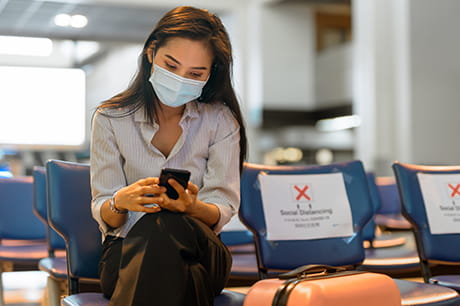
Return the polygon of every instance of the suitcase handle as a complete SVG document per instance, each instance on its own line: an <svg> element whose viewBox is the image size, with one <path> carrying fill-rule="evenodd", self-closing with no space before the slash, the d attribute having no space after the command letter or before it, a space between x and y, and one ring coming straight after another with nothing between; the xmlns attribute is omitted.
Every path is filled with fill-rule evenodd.
<svg viewBox="0 0 460 306"><path fill-rule="evenodd" d="M309 274L316 274L321 273L325 275L329 274L334 273L345 271L347 270L347 266L334 266L317 264L313 264L311 265L305 265L297 268L288 272L278 275L279 280L280 279L284 279L301 278L306 276Z"/></svg>

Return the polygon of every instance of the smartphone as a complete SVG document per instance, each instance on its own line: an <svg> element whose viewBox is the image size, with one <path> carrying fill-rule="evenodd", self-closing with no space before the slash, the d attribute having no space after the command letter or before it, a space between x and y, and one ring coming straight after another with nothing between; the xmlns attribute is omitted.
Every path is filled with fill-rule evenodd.
<svg viewBox="0 0 460 306"><path fill-rule="evenodd" d="M163 168L161 172L159 180L160 180L159 185L161 186L165 186L167 189L166 193L170 199L176 199L178 198L178 194L174 188L167 182L171 178L175 179L182 187L186 188L191 175L190 171L182 169L167 168Z"/></svg>

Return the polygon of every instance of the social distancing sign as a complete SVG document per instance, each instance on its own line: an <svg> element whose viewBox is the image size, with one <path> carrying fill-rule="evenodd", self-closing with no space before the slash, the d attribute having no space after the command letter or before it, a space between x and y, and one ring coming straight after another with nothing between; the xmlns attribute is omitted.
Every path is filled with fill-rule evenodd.
<svg viewBox="0 0 460 306"><path fill-rule="evenodd" d="M423 198L425 205L425 209L429 225L430 231L433 234L453 234L460 233L460 174L435 174L417 173L418 178Z"/></svg>
<svg viewBox="0 0 460 306"><path fill-rule="evenodd" d="M267 230L267 240L302 240L341 237L348 237L353 235L353 228L351 211L345 187L342 173L303 175L276 175L261 173L259 177L264 214Z"/></svg>

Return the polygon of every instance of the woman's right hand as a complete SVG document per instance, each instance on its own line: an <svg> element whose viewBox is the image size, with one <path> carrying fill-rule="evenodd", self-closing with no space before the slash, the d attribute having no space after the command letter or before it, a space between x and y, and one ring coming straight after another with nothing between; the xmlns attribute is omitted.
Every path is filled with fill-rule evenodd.
<svg viewBox="0 0 460 306"><path fill-rule="evenodd" d="M149 207L144 205L149 204L160 204L164 201L160 195L166 192L166 188L158 185L160 179L156 177L151 177L149 178L141 179L134 183L118 190L114 197L114 206L119 210L140 211L138 212L154 213L160 211L161 207L157 206Z"/></svg>

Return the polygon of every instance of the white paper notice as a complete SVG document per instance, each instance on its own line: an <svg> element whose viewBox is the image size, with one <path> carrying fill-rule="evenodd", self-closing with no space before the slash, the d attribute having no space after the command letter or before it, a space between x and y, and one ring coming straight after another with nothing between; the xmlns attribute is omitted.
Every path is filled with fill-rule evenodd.
<svg viewBox="0 0 460 306"><path fill-rule="evenodd" d="M460 233L460 174L432 174L418 173L417 175L425 204L425 207L431 234L449 234Z"/></svg>
<svg viewBox="0 0 460 306"><path fill-rule="evenodd" d="M339 237L348 237L353 235L353 229L351 212L342 174L337 172L330 174L300 175L269 175L259 174L259 178L268 240L302 240Z"/></svg>

